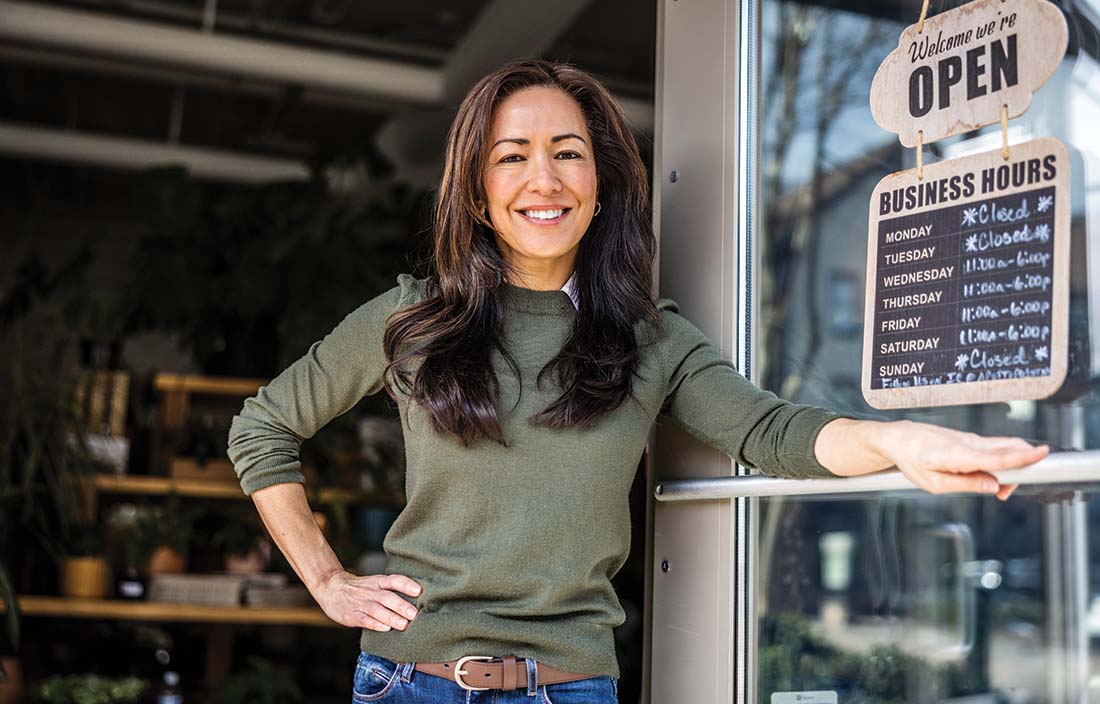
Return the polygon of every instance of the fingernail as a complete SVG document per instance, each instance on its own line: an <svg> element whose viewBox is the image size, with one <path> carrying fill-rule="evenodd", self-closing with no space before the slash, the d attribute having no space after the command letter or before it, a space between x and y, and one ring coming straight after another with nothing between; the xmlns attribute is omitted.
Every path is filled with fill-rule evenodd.
<svg viewBox="0 0 1100 704"><path fill-rule="evenodd" d="M388 625L384 625L382 629L383 631L387 631L391 630L391 627Z"/></svg>
<svg viewBox="0 0 1100 704"><path fill-rule="evenodd" d="M399 627L403 629L407 626L408 622L404 619L400 619L399 622Z"/></svg>
<svg viewBox="0 0 1100 704"><path fill-rule="evenodd" d="M417 614L416 610L414 609L411 609L407 610L406 614L409 619L414 619Z"/></svg>
<svg viewBox="0 0 1100 704"><path fill-rule="evenodd" d="M985 482L984 485L985 491L992 493L996 493L1000 488L998 483L990 481L991 482Z"/></svg>

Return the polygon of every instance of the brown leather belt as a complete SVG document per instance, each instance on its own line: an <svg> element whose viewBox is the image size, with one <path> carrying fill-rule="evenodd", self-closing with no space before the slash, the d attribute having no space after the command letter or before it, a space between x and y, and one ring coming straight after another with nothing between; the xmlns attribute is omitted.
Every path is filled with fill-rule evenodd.
<svg viewBox="0 0 1100 704"><path fill-rule="evenodd" d="M527 669L524 660L511 656L496 658L489 656L468 656L448 662L416 662L415 670L454 681L463 688L469 690L482 690L491 689L514 690L521 686L526 688L527 678ZM596 676L559 670L536 660L536 679L538 684L550 684L590 678Z"/></svg>

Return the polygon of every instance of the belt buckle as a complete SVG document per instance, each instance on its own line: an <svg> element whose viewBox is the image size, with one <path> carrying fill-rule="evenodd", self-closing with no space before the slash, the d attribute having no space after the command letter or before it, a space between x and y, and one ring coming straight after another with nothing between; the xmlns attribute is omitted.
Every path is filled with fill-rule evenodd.
<svg viewBox="0 0 1100 704"><path fill-rule="evenodd" d="M455 666L454 675L456 683L464 689L472 691L481 691L493 689L489 687L477 687L466 683L461 676L470 674L462 668L466 662L477 660L482 661L492 661L494 656L474 656L465 656L459 659Z"/></svg>

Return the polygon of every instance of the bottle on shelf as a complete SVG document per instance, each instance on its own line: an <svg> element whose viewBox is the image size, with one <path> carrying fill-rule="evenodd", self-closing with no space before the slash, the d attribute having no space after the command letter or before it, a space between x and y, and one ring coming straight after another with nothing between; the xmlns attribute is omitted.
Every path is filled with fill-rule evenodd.
<svg viewBox="0 0 1100 704"><path fill-rule="evenodd" d="M169 670L164 672L163 677L163 683L156 696L156 704L183 704L183 695L179 685L181 680L177 671Z"/></svg>
<svg viewBox="0 0 1100 704"><path fill-rule="evenodd" d="M126 567L119 573L116 583L116 593L119 598L131 600L141 600L145 598L146 593L147 581L134 564L128 563Z"/></svg>

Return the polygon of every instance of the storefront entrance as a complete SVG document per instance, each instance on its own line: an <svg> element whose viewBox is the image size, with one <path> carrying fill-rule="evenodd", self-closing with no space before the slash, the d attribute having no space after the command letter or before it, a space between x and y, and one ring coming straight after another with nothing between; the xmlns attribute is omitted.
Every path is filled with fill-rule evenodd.
<svg viewBox="0 0 1100 704"><path fill-rule="evenodd" d="M834 486L760 478L696 483L676 479L743 476L749 472L667 424L657 430L650 489L664 489L651 511L649 693L654 704L681 702L795 703L907 702L1086 702L1100 699L1100 545L1089 537L1100 535L1100 454L1100 399L1094 382L1100 372L1100 245L1100 2L1060 0L1071 33L1066 58L1023 115L1008 122L1010 144L1051 135L1070 147L1072 167L1070 380L1053 399L883 412L867 407L860 391L869 196L883 175L915 167L916 154L875 124L867 101L874 70L920 13L920 2L665 0L659 4L655 189L660 238L660 288L755 382L785 398L888 419L908 418L983 434L1018 435L1059 449L1032 471L1011 501L961 496L932 496L887 478L841 480ZM924 152L925 163L1001 147L999 126L938 141ZM931 2L930 15L962 4Z"/></svg>

